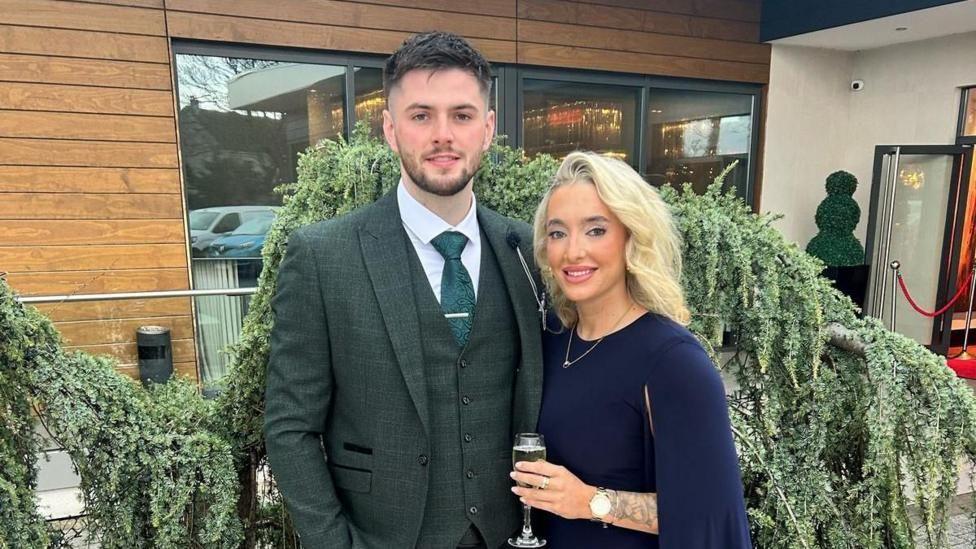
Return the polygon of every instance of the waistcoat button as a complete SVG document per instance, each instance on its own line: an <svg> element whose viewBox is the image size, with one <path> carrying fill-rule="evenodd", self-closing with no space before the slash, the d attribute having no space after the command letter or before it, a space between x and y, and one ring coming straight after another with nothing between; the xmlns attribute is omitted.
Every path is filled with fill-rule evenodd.
<svg viewBox="0 0 976 549"><path fill-rule="evenodd" d="M417 460L418 462L421 466L425 466L429 463L429 459L427 455L425 455L421 454L418 458Z"/></svg>

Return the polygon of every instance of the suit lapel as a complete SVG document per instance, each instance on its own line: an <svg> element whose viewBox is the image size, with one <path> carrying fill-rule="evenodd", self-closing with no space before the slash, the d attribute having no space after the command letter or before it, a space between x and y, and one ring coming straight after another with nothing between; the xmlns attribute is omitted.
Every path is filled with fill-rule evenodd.
<svg viewBox="0 0 976 549"><path fill-rule="evenodd" d="M541 400L542 366L541 320L533 291L517 253L508 240L515 240L529 262L532 252L532 244L518 241L517 233L509 220L496 213L479 206L478 211L479 222L497 259L507 291L515 312L521 343L521 363L516 382L513 424L517 432L535 431Z"/></svg>
<svg viewBox="0 0 976 549"><path fill-rule="evenodd" d="M388 193L377 201L371 216L360 232L360 243L366 268L391 342L409 392L414 402L425 431L429 433L427 391L420 331L411 277L404 274L409 265L408 254L409 242L402 226L395 191Z"/></svg>

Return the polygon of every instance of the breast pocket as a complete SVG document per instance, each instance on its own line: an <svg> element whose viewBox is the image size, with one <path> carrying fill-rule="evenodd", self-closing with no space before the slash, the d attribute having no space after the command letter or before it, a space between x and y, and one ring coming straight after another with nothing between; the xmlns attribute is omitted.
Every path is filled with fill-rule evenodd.
<svg viewBox="0 0 976 549"><path fill-rule="evenodd" d="M354 492L369 493L371 489L371 482L372 472L368 470L350 467L332 463L329 467L334 484L338 488Z"/></svg>

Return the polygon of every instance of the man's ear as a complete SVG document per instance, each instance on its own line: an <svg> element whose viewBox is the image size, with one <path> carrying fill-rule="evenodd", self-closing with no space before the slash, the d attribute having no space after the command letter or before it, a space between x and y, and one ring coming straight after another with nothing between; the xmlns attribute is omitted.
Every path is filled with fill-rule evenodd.
<svg viewBox="0 0 976 549"><path fill-rule="evenodd" d="M388 109L383 109L383 130L385 138L389 146L394 152L398 153L396 138L394 128L393 116Z"/></svg>
<svg viewBox="0 0 976 549"><path fill-rule="evenodd" d="M483 152L487 151L490 147L493 141L495 133L496 118L496 114L494 110L488 110L486 117L486 133L483 146Z"/></svg>

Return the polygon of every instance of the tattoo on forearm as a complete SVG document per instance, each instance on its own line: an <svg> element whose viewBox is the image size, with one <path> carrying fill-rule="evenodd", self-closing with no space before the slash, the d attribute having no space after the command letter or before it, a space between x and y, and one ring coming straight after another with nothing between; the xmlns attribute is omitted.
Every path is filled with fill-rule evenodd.
<svg viewBox="0 0 976 549"><path fill-rule="evenodd" d="M616 491L612 514L617 522L626 520L647 528L648 532L658 532L658 510L656 493L640 493Z"/></svg>

